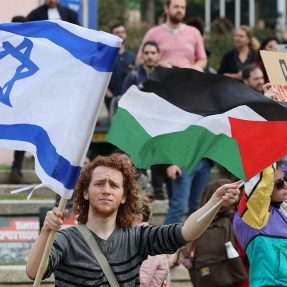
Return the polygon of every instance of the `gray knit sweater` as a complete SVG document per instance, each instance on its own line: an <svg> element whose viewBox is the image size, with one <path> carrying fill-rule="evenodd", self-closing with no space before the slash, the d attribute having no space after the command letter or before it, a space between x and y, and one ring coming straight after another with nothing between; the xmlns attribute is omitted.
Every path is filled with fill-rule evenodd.
<svg viewBox="0 0 287 287"><path fill-rule="evenodd" d="M139 272L142 261L146 259L148 255L166 254L173 253L180 247L186 243L181 233L182 224L174 224L157 227L153 226L137 226L123 229L116 227L112 234L107 240L103 240L93 233L94 236L107 259L119 282L120 286L127 287L140 286ZM48 267L44 275L44 279L48 277L54 272L57 287L78 286L110 286L98 263L90 249L87 246L82 236L75 227L70 227L57 233L50 255Z"/></svg>

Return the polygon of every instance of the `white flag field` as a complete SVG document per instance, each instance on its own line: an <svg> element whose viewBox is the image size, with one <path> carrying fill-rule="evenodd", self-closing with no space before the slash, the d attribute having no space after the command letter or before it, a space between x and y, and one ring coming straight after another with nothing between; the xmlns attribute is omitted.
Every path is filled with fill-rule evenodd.
<svg viewBox="0 0 287 287"><path fill-rule="evenodd" d="M0 147L28 151L35 156L35 170L42 183L67 199L71 198L74 188L90 143L97 118L118 52L121 44L121 39L111 34L88 29L62 21L37 21L24 23L10 23L0 24Z"/></svg>

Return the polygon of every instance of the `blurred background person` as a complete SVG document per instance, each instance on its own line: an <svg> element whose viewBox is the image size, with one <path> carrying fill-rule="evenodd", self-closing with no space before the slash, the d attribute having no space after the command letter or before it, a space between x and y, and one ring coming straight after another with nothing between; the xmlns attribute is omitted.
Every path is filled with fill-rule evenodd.
<svg viewBox="0 0 287 287"><path fill-rule="evenodd" d="M192 26L198 29L203 39L204 43L205 50L207 58L207 59L211 56L212 52L207 48L205 44L206 42L207 37L205 31L205 26L204 22L202 18L198 16L191 16L193 17L189 17L187 21L185 23L190 26ZM208 60L205 69L204 67L204 72L214 74L218 72L210 66L208 62Z"/></svg>
<svg viewBox="0 0 287 287"><path fill-rule="evenodd" d="M140 90L143 86L144 81L145 82L148 77L148 74L152 73L160 58L160 51L158 46L156 42L152 41L148 41L143 44L142 52L143 56L143 64L139 65L136 69L129 73L125 78L123 85L123 92L124 94L131 85L136 85Z"/></svg>
<svg viewBox="0 0 287 287"><path fill-rule="evenodd" d="M238 80L242 81L242 69L247 65L251 63L255 60L255 56L257 51L259 47L259 41L253 37L253 33L250 27L243 25L235 30L234 39L234 48L223 55L218 72L219 73Z"/></svg>
<svg viewBox="0 0 287 287"><path fill-rule="evenodd" d="M187 173L180 168L180 167L176 165L172 165L168 166L167 171L168 176L172 179L172 194L169 203L169 207L166 215L164 220L164 224L169 224L181 222L184 215L186 212L188 216L189 215L196 211L199 207L200 199L205 186L209 182L210 173L213 163L210 159L206 158L202 158L191 173Z"/></svg>
<svg viewBox="0 0 287 287"><path fill-rule="evenodd" d="M31 11L27 16L27 17L29 21L48 20L61 20L74 24L79 24L78 19L77 13L71 9L67 7L60 5L58 0L45 0L45 3L37 8Z"/></svg>
<svg viewBox="0 0 287 287"><path fill-rule="evenodd" d="M164 11L165 21L164 23L150 29L146 34L143 39L137 55L137 63L142 63L142 45L147 41L156 41L161 52L161 57L159 65L166 67L192 68L203 71L207 63L207 58L202 37L199 31L195 28L187 25L183 23L186 12L186 0L166 0L164 6Z"/></svg>
<svg viewBox="0 0 287 287"><path fill-rule="evenodd" d="M258 92L263 93L263 87L265 83L264 78L263 72L261 68L258 65L254 64L248 64L243 68L242 73L243 83L247 85L254 90Z"/></svg>
<svg viewBox="0 0 287 287"><path fill-rule="evenodd" d="M267 97L274 100L277 100L278 92L278 90L270 83L265 83L264 78L263 72L260 67L255 64L248 64L248 65L244 67L242 71L243 83L247 85L254 90L258 92L263 94Z"/></svg>
<svg viewBox="0 0 287 287"><path fill-rule="evenodd" d="M127 37L126 27L121 23L117 23L111 27L110 32L111 33L123 39L123 41L113 69L112 75L105 96L105 103L109 112L110 110L111 104L113 97L117 97L122 95L123 85L124 80L128 73L134 69L135 61L135 57L134 53L126 48L125 45Z"/></svg>
<svg viewBox="0 0 287 287"><path fill-rule="evenodd" d="M170 276L170 272L167 255L161 254L162 255L150 256L145 260L143 262L140 269L140 287L151 287L170 286L170 282L171 280ZM149 221L152 215L152 211L148 200L144 195L139 196L138 206L136 210L135 219L135 225L145 226L149 225Z"/></svg>
<svg viewBox="0 0 287 287"><path fill-rule="evenodd" d="M277 37L273 36L272 36L264 38L261 42L261 44L257 53L256 54L255 58L254 63L260 67L263 73L264 77L265 83L269 82L268 76L262 59L260 53L261 50L276 52L277 50L278 44L280 43Z"/></svg>
<svg viewBox="0 0 287 287"><path fill-rule="evenodd" d="M148 30L143 39L137 55L137 63L142 64L143 62L142 48L144 43L148 41L153 41L158 44L161 55L158 65L168 67L193 68L202 71L206 68L207 60L203 39L198 29L194 27L185 24L183 21L186 14L186 0L166 0L164 4L164 14L165 22ZM152 183L155 199L160 200L165 200L164 184L166 186L168 197L171 198L173 192L171 186L171 182L170 177L167 176L167 165L154 165L151 167Z"/></svg>

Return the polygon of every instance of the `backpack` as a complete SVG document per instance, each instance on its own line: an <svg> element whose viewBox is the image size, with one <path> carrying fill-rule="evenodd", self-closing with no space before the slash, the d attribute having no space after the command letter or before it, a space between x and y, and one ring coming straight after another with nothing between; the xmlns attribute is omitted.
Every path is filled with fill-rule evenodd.
<svg viewBox="0 0 287 287"><path fill-rule="evenodd" d="M225 217L219 217L211 223L207 230L197 239L193 245L192 251L193 255L189 271L192 283L197 287L230 286L234 286L234 284L245 281L248 277L241 259L239 256L235 258L229 259L227 256L227 252L224 244L230 240L235 247L234 237L232 229L232 225L229 218ZM201 250L197 250L199 246Z"/></svg>

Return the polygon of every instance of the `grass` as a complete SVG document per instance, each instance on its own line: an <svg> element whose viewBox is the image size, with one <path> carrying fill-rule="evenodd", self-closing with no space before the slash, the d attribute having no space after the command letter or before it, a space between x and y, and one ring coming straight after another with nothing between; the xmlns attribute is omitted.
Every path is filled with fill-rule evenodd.
<svg viewBox="0 0 287 287"><path fill-rule="evenodd" d="M0 165L0 170L10 170L11 168L11 166L5 165Z"/></svg>

